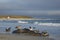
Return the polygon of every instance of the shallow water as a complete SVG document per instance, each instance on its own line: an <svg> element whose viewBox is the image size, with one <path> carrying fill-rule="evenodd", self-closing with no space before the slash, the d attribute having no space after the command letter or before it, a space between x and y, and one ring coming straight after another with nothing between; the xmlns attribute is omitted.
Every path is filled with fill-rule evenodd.
<svg viewBox="0 0 60 40"><path fill-rule="evenodd" d="M0 34L0 40L56 40L54 39L49 37L45 37L35 36L28 35L18 34Z"/></svg>
<svg viewBox="0 0 60 40"><path fill-rule="evenodd" d="M32 20L31 21L29 21L30 23L18 23L18 21L12 21L12 20L11 21L0 21L0 33L8 33L9 34L9 33L12 33L13 30L15 30L15 28L16 26L21 26L22 29L26 27L26 28L29 28L29 26L36 27L36 29L35 30L39 30L41 33L42 31L48 31L49 34L50 35L50 37L55 38L56 40L60 40L60 23L53 23L51 24L51 23L46 23L46 24L44 23L43 24L40 24L40 23L35 23L36 21L34 21L34 24ZM5 32L5 30L6 28L11 27L11 32ZM28 22L28 21L25 21L25 22ZM38 24L40 24L39 26ZM38 20L37 20L38 21Z"/></svg>

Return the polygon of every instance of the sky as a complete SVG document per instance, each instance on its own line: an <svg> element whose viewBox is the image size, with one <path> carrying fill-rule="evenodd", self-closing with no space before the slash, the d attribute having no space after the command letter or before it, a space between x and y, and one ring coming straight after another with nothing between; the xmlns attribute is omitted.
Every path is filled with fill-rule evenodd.
<svg viewBox="0 0 60 40"><path fill-rule="evenodd" d="M60 0L0 0L0 15L18 15L29 16L38 17L45 16L43 17L48 16L53 16L58 18L60 15Z"/></svg>

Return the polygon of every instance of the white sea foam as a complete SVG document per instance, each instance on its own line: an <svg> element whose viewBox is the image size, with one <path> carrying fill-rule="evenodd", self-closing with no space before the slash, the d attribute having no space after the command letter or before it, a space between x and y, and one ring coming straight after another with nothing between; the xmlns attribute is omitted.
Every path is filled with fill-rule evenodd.
<svg viewBox="0 0 60 40"><path fill-rule="evenodd" d="M41 25L52 26L60 26L60 23L44 23L34 22L34 24Z"/></svg>
<svg viewBox="0 0 60 40"><path fill-rule="evenodd" d="M60 26L60 24L58 23L40 23L37 25L42 25L53 26Z"/></svg>
<svg viewBox="0 0 60 40"><path fill-rule="evenodd" d="M17 22L20 23L27 23L29 22L19 21Z"/></svg>
<svg viewBox="0 0 60 40"><path fill-rule="evenodd" d="M32 24L39 24L39 22L35 22Z"/></svg>

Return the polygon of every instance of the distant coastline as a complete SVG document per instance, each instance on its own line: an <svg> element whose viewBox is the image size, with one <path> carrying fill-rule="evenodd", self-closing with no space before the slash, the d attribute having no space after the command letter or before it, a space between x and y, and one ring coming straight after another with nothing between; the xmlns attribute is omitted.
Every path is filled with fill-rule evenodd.
<svg viewBox="0 0 60 40"><path fill-rule="evenodd" d="M14 18L33 18L29 16L0 16L0 18L9 18L7 17Z"/></svg>
<svg viewBox="0 0 60 40"><path fill-rule="evenodd" d="M1 16L0 14L0 20L40 20L42 19L35 18L28 16Z"/></svg>
<svg viewBox="0 0 60 40"><path fill-rule="evenodd" d="M29 18L29 20L34 18L27 16L0 16L0 20L28 20Z"/></svg>
<svg viewBox="0 0 60 40"><path fill-rule="evenodd" d="M1 16L0 14L0 20L56 20L56 19L44 18L35 18L28 16Z"/></svg>

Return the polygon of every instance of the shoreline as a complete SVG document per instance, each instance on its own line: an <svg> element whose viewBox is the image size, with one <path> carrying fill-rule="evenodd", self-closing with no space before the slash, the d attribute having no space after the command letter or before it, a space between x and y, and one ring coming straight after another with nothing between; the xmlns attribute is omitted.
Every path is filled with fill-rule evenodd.
<svg viewBox="0 0 60 40"><path fill-rule="evenodd" d="M27 35L19 34L0 34L0 40L54 40L54 38L46 37L34 36Z"/></svg>
<svg viewBox="0 0 60 40"><path fill-rule="evenodd" d="M4 18L0 18L0 20L40 20L42 19L30 18L10 18L8 19Z"/></svg>
<svg viewBox="0 0 60 40"><path fill-rule="evenodd" d="M0 18L0 20L59 20L57 19L48 19L36 18Z"/></svg>

